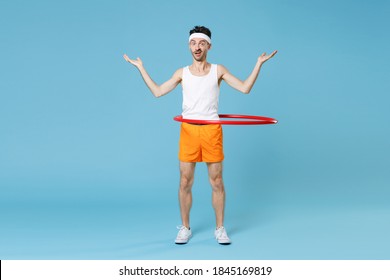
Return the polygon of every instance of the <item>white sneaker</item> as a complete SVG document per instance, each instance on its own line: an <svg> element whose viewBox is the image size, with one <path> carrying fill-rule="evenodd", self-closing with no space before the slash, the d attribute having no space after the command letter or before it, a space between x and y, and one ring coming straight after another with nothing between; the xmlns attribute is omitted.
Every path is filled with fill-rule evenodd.
<svg viewBox="0 0 390 280"><path fill-rule="evenodd" d="M226 232L226 230L223 226L216 229L214 234L216 239L218 243L224 245L231 244L231 241Z"/></svg>
<svg viewBox="0 0 390 280"><path fill-rule="evenodd" d="M175 240L175 243L178 244L186 244L189 240L191 238L192 234L191 230L187 228L184 226L178 226L177 229L179 229L178 235L177 236Z"/></svg>

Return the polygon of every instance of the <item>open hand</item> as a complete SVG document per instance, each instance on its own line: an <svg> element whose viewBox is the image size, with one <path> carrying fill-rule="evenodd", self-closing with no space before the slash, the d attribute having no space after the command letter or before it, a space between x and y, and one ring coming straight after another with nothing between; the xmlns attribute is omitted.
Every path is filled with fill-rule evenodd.
<svg viewBox="0 0 390 280"><path fill-rule="evenodd" d="M259 55L258 62L263 63L265 62L274 56L277 52L276 49L275 51L270 54L271 55L266 55L265 51L260 57Z"/></svg>
<svg viewBox="0 0 390 280"><path fill-rule="evenodd" d="M127 55L128 54L124 54L123 56L126 61L132 64L138 68L142 67L143 66L143 62L142 61L139 57L135 60L134 59L130 59Z"/></svg>

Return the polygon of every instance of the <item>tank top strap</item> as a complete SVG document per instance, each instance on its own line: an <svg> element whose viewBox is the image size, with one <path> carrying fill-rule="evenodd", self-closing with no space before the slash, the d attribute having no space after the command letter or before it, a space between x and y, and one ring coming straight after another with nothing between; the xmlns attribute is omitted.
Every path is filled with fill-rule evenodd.
<svg viewBox="0 0 390 280"><path fill-rule="evenodd" d="M213 77L213 78L217 78L218 77L217 68L218 70L218 65L216 64L212 64L210 72L211 71L213 72L211 73Z"/></svg>

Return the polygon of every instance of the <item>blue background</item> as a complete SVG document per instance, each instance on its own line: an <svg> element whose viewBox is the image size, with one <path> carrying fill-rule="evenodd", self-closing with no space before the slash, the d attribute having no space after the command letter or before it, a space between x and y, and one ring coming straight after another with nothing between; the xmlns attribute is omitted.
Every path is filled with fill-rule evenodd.
<svg viewBox="0 0 390 280"><path fill-rule="evenodd" d="M282 1L123 1L42 1L1 0L0 8L0 259L390 259L390 193L389 68L390 48L389 27L390 1ZM224 126L225 152L224 175L227 192L226 226L233 241L232 246L219 246L213 238L214 215L211 205L211 192L204 163L197 166L192 215L193 239L186 246L177 246L173 243L180 220L177 201L178 171L177 148L180 125L171 119L181 113L181 86L160 100L153 98L136 69L121 58L124 53L134 58L139 56L155 81L160 83L168 79L174 71L192 61L187 45L188 31L195 25L206 25L212 30L213 47L208 56L209 62L223 64L235 75L243 79L247 77L261 52L280 51L274 58L266 63L250 95L240 94L224 84L221 89L220 113L264 115L277 118L280 124L265 126Z"/></svg>

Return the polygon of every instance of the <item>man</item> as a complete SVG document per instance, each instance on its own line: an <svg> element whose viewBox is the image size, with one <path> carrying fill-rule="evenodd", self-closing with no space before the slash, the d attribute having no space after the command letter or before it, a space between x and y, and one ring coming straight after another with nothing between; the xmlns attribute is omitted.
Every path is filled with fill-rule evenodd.
<svg viewBox="0 0 390 280"><path fill-rule="evenodd" d="M177 70L170 79L160 85L156 84L146 71L140 58L134 60L124 55L125 60L137 67L146 84L155 97L160 97L170 92L181 82L183 90L183 109L182 116L187 119L208 120L218 120L218 102L220 86L222 80L235 89L244 93L248 94L255 83L263 63L273 57L277 51L275 51L269 55L264 54L260 55L252 72L244 82L234 76L222 65L210 64L207 60L207 55L211 47L211 33L209 29L203 26L196 26L190 31L189 46L193 59L192 65ZM222 174L222 164L224 157L223 151L222 128L219 124L198 125L196 124L182 123L181 128L179 148L180 177L179 198L181 218L182 222L175 243L186 244L192 235L190 224L190 211L192 204L192 187L196 162L206 162L212 190L212 204L215 212L216 220L215 239L221 244L230 244L231 241L226 232L224 225L225 192Z"/></svg>

